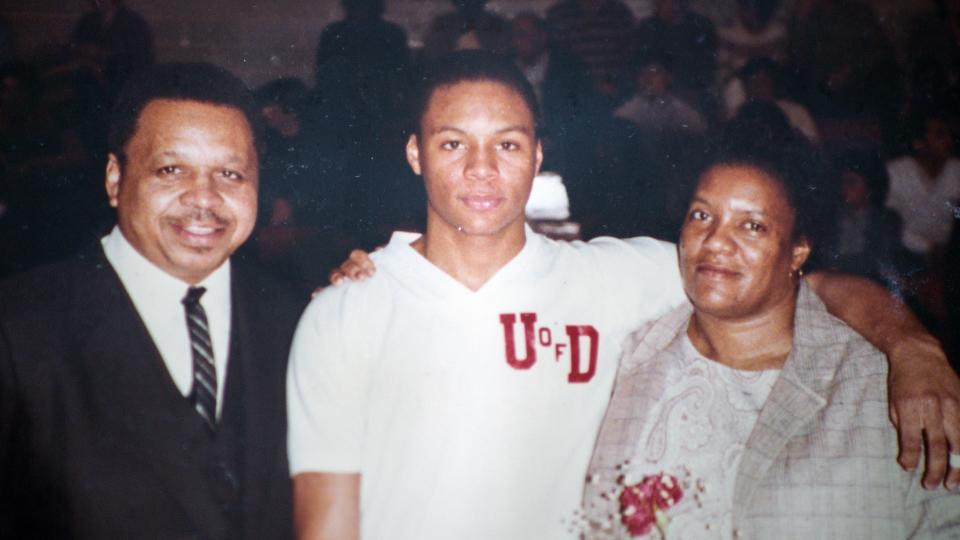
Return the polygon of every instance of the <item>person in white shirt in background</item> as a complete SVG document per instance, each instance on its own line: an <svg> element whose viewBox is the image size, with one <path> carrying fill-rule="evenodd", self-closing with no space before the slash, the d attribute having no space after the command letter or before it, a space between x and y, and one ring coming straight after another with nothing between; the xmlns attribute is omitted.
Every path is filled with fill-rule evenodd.
<svg viewBox="0 0 960 540"><path fill-rule="evenodd" d="M792 127L800 131L810 142L819 143L819 135L815 121L805 107L799 103L780 95L779 88L780 65L773 60L765 57L752 59L740 70L738 75L729 81L723 92L725 115L728 120L734 118L743 105L750 101L766 101L775 103L785 116Z"/></svg>
<svg viewBox="0 0 960 540"><path fill-rule="evenodd" d="M701 113L671 91L671 62L669 57L662 53L650 52L635 59L633 71L635 91L634 95L614 111L614 116L630 121L639 127L642 133L648 137L655 137L674 134L695 135L703 134L706 129L706 123Z"/></svg>
<svg viewBox="0 0 960 540"><path fill-rule="evenodd" d="M954 140L946 119L935 112L921 110L916 113L911 123L910 137L912 154L888 162L887 168L890 179L890 186L886 206L896 211L904 221L902 240L904 247L917 256L928 259L937 256L936 252L946 245L960 215L960 162L953 153Z"/></svg>

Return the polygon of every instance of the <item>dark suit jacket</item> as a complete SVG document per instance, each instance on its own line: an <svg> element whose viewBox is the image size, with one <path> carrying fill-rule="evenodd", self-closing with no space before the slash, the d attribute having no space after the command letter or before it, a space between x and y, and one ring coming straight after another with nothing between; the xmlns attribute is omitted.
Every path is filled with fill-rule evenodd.
<svg viewBox="0 0 960 540"><path fill-rule="evenodd" d="M202 429L198 416L176 387L131 300L99 247L76 260L43 267L0 284L0 538L283 538L291 536L291 493L286 458L285 363L300 308L294 298L253 274L232 267L232 325L224 401L216 435Z"/></svg>

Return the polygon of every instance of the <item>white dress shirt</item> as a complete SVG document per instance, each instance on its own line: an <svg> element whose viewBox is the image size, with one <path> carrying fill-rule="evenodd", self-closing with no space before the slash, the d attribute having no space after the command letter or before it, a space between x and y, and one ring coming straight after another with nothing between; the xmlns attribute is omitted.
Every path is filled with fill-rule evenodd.
<svg viewBox="0 0 960 540"><path fill-rule="evenodd" d="M916 159L908 156L887 163L890 185L886 206L896 211L903 220L902 244L913 253L925 255L948 242L955 223L960 217L960 160L952 158L947 161L939 175L932 180Z"/></svg>
<svg viewBox="0 0 960 540"><path fill-rule="evenodd" d="M181 302L190 285L168 274L149 261L130 244L118 228L100 240L107 259L117 273L159 352L176 386L185 397L189 394L193 383L193 361L184 307ZM200 302L206 314L212 342L217 380L217 415L221 412L227 363L231 316L230 269L229 259L198 285L207 289Z"/></svg>

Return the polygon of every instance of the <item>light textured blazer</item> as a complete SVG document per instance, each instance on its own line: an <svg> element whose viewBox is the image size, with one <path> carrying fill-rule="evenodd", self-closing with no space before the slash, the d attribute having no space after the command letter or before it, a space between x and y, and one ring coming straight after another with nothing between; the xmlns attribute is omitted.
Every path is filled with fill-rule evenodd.
<svg viewBox="0 0 960 540"><path fill-rule="evenodd" d="M829 315L820 300L804 283L800 288L795 317L793 347L749 437L738 471L734 489L733 538L960 538L960 495L943 489L924 491L920 484L920 472L906 473L896 464L897 435L888 418L887 395L887 363L884 356L843 323ZM619 466L634 457L645 422L664 389L665 366L676 359L662 350L685 333L693 308L687 303L629 336L611 401L597 439L584 494L584 512L592 521L612 523L614 529L603 537L628 537L618 518L610 519L618 510L616 497L602 496L615 490Z"/></svg>

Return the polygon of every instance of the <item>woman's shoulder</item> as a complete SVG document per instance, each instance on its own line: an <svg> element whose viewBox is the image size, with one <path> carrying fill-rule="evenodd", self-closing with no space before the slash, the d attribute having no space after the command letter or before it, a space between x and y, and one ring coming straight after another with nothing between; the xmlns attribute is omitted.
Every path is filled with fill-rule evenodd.
<svg viewBox="0 0 960 540"><path fill-rule="evenodd" d="M685 301L662 316L644 324L625 338L619 374L624 375L642 366L659 363L659 357L672 343L686 331L687 325L693 310L691 305Z"/></svg>
<svg viewBox="0 0 960 540"><path fill-rule="evenodd" d="M809 286L802 284L798 295L794 333L794 347L796 355L803 359L804 364L816 364L815 370L821 373L834 373L836 379L842 372L847 377L886 375L887 363L883 354L858 333L842 321L829 313L821 300Z"/></svg>

